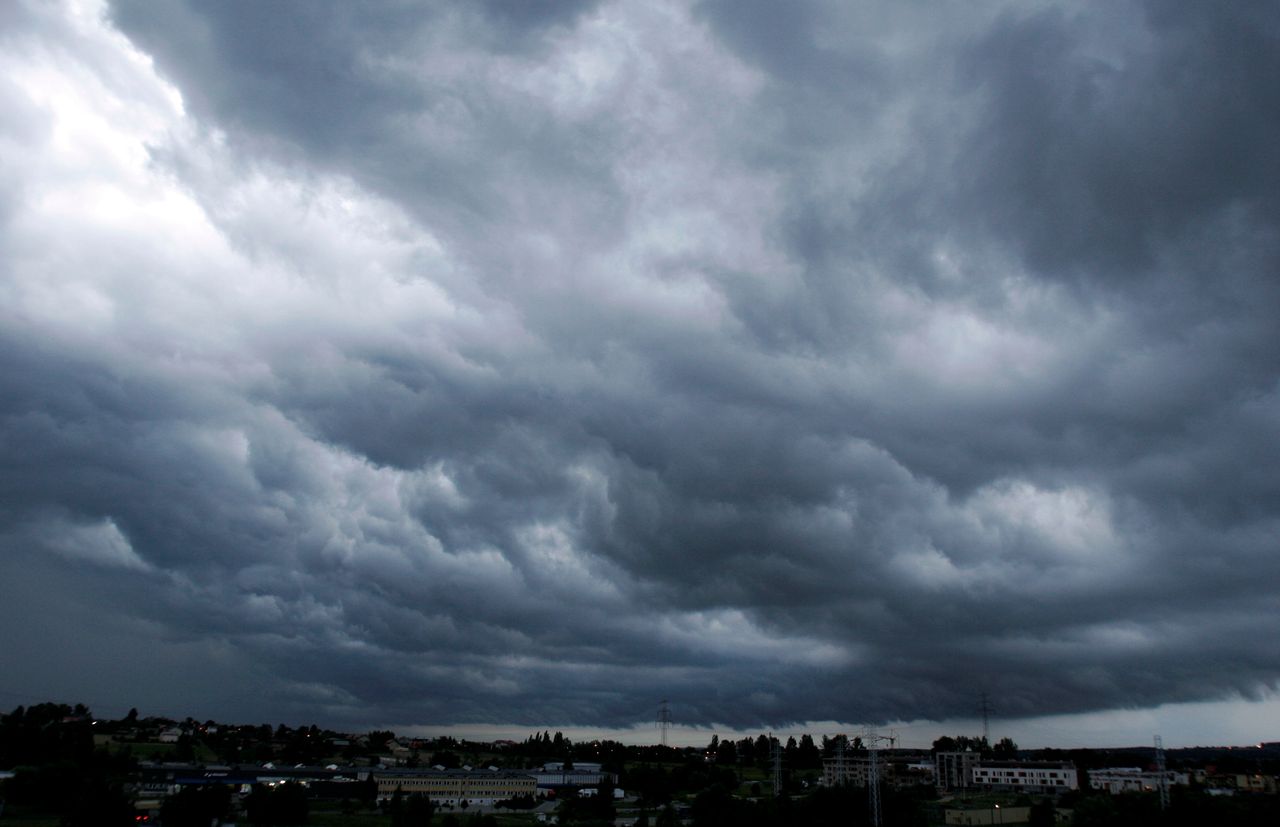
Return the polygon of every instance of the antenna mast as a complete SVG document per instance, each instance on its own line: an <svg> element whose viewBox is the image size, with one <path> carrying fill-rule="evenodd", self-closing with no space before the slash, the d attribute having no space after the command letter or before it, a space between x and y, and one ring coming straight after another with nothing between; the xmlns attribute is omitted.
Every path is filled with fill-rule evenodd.
<svg viewBox="0 0 1280 827"><path fill-rule="evenodd" d="M989 731L989 720L990 716L994 711L990 706L988 694L985 691L981 693L981 698L979 710L982 718L982 736L987 745L990 746Z"/></svg>
<svg viewBox="0 0 1280 827"><path fill-rule="evenodd" d="M672 719L669 705L669 701L664 699L660 703L657 720L657 726L660 731L660 740L663 747L668 746L668 733L672 723Z"/></svg>

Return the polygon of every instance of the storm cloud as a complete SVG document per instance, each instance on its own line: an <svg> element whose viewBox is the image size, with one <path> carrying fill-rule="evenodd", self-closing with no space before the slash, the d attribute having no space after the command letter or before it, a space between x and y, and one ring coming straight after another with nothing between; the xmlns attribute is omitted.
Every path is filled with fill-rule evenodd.
<svg viewBox="0 0 1280 827"><path fill-rule="evenodd" d="M674 2L376 4L135 2L6 5L0 33L0 613L2 689L253 720L619 726L648 721L666 697L686 723L735 727L965 716L989 690L1007 716L1052 715L1271 693L1280 675L1280 106L1280 15L1263 5Z"/></svg>

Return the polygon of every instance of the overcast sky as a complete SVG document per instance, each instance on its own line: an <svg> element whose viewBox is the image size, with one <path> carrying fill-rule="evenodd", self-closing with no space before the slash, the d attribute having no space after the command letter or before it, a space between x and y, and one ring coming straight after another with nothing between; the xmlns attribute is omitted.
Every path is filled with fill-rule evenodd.
<svg viewBox="0 0 1280 827"><path fill-rule="evenodd" d="M1269 3L577 2L295 3L17 0L0 6L0 706L49 697L123 710L335 726L651 727L662 698L685 727L756 730L805 722L972 721L985 691L1001 717L1055 722L1136 721L1172 741L1237 737L1227 718L1280 740L1280 17Z"/></svg>

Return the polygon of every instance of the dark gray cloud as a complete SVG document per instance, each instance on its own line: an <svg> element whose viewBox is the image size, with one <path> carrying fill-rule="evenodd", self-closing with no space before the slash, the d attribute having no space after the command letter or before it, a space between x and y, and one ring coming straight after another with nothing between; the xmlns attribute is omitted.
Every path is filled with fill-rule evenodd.
<svg viewBox="0 0 1280 827"><path fill-rule="evenodd" d="M188 699L229 718L323 720L340 725L486 723L619 726L649 719L657 699L670 698L687 722L749 727L803 720L937 719L970 713L985 689L1009 716L1071 713L1270 692L1280 677L1280 654L1266 633L1277 620L1278 424L1277 22L1271 14L1193 6L992 4L962 13L900 4L506 4L197 4L176 2L9 10L0 108L8 157L2 176L0 512L5 621L27 633L0 651L16 692L76 692L122 706ZM38 604L65 607L30 623Z"/></svg>

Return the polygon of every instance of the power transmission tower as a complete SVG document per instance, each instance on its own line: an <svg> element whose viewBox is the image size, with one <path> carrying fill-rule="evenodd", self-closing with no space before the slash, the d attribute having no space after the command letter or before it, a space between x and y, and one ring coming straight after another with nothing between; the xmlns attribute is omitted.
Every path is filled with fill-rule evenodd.
<svg viewBox="0 0 1280 827"><path fill-rule="evenodd" d="M881 800L880 796L879 781L880 770L878 752L880 742L888 742L891 748L895 743L896 739L892 733L888 736L878 735L874 726L866 726L863 738L864 745L868 751L868 774L867 783L871 827L881 827L882 823Z"/></svg>
<svg viewBox="0 0 1280 827"><path fill-rule="evenodd" d="M848 773L846 763L846 754L847 736L843 735L837 735L835 740L836 754L836 762L834 786L840 786L848 783Z"/></svg>
<svg viewBox="0 0 1280 827"><path fill-rule="evenodd" d="M657 720L657 726L660 731L660 740L663 747L668 746L668 733L672 723L672 719L668 701L664 699L660 704Z"/></svg>
<svg viewBox="0 0 1280 827"><path fill-rule="evenodd" d="M1162 810L1168 809L1170 802L1170 796L1166 771L1166 764L1161 735L1154 735L1154 741L1156 769L1159 777L1159 788L1160 802Z"/></svg>
<svg viewBox="0 0 1280 827"><path fill-rule="evenodd" d="M776 797L782 794L782 747L780 739L774 738L770 733L770 739L772 756L772 779L774 795Z"/></svg>
<svg viewBox="0 0 1280 827"><path fill-rule="evenodd" d="M983 740L990 746L989 733L989 722L990 716L994 711L990 706L988 694L982 691L979 710L981 715L983 728L982 733Z"/></svg>
<svg viewBox="0 0 1280 827"><path fill-rule="evenodd" d="M879 790L878 738L874 728L869 726L864 735L864 741L868 750L868 771L867 782L870 817L872 827L881 827L881 804Z"/></svg>

